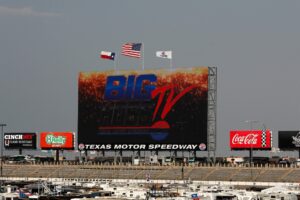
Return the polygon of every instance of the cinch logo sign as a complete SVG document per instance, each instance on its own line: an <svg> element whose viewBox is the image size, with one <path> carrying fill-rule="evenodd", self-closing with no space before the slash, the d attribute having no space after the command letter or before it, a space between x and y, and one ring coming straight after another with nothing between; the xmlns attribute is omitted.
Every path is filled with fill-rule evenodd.
<svg viewBox="0 0 300 200"><path fill-rule="evenodd" d="M52 135L47 135L46 138L46 143L49 144L61 144L61 145L65 144L66 140L66 137L60 136L56 137Z"/></svg>
<svg viewBox="0 0 300 200"><path fill-rule="evenodd" d="M31 140L33 138L33 134L16 134L18 135L14 134L5 134L4 139L7 140Z"/></svg>
<svg viewBox="0 0 300 200"><path fill-rule="evenodd" d="M22 140L23 139L22 135L5 135L4 138L6 140Z"/></svg>
<svg viewBox="0 0 300 200"><path fill-rule="evenodd" d="M36 133L22 133L18 132L20 133L4 133L4 144L5 148L12 149L18 149L22 148L27 149L35 149L36 147Z"/></svg>

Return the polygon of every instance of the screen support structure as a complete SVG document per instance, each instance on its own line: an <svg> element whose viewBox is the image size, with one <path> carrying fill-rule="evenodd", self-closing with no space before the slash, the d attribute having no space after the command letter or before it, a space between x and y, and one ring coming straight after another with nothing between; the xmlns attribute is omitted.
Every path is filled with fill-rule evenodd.
<svg viewBox="0 0 300 200"><path fill-rule="evenodd" d="M132 156L133 154L132 162L133 164L134 162L133 158L134 160L136 158L140 160L141 158L141 151L139 150L137 151L133 151L133 152Z"/></svg>
<svg viewBox="0 0 300 200"><path fill-rule="evenodd" d="M56 152L55 161L58 162L59 162L59 149L57 149Z"/></svg>
<svg viewBox="0 0 300 200"><path fill-rule="evenodd" d="M208 110L207 115L208 113L207 120L207 134L208 142L207 142L208 160L211 162L215 162L215 160L216 154L215 156L217 142L216 138L217 130L217 67L208 67L209 71L208 78Z"/></svg>
<svg viewBox="0 0 300 200"><path fill-rule="evenodd" d="M197 157L196 156L196 151L190 151L189 150L188 159L193 158Z"/></svg>
<svg viewBox="0 0 300 200"><path fill-rule="evenodd" d="M97 153L101 154L97 156L100 156L105 157L106 155L105 156L105 152L106 151L102 150Z"/></svg>
<svg viewBox="0 0 300 200"><path fill-rule="evenodd" d="M117 164L118 162L118 157L119 159L119 163L122 164L123 163L122 159L123 155L123 151L122 150L120 151L115 151L114 162L114 164Z"/></svg>

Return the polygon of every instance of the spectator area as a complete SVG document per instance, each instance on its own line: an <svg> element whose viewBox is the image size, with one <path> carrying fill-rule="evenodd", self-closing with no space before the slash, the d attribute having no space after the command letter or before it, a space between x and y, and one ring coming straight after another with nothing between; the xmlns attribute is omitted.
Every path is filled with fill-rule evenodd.
<svg viewBox="0 0 300 200"><path fill-rule="evenodd" d="M300 180L300 168L294 167L257 167L223 166L143 166L121 165L110 165L88 164L90 165L69 164L63 163L65 164L31 164L27 165L15 164L16 165L8 164L3 164L3 177L29 177L52 178L82 178L125 179L141 179L170 180L179 180L184 179L210 181L247 181L270 182L293 182L298 183Z"/></svg>

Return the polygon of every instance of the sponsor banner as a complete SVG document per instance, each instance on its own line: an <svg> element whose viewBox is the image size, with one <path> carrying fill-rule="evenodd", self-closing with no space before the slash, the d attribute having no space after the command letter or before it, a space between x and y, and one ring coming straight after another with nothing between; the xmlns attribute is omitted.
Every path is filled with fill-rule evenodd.
<svg viewBox="0 0 300 200"><path fill-rule="evenodd" d="M207 108L208 104L207 100L208 88L208 67L195 67L170 70L163 69L157 70L131 71L82 72L79 74L78 117L78 144L84 144L84 148L90 149L90 145L111 145L110 149L114 149L115 145L129 144L140 145L139 149L150 149L153 144L168 145L178 144L185 145L197 145L196 150L206 150L207 142ZM163 150L165 148L160 147L155 149Z"/></svg>
<svg viewBox="0 0 300 200"><path fill-rule="evenodd" d="M206 145L202 143L203 144L82 144L82 143L78 145L78 149L82 151L85 150L89 150L93 151L100 150L161 150L159 151L166 150L179 150L194 151L198 150L205 151L206 149Z"/></svg>
<svg viewBox="0 0 300 200"><path fill-rule="evenodd" d="M72 132L41 132L40 135L40 145L41 149L74 149L74 133Z"/></svg>
<svg viewBox="0 0 300 200"><path fill-rule="evenodd" d="M22 132L24 133L4 133L4 147L7 149L36 149L36 133L28 133Z"/></svg>
<svg viewBox="0 0 300 200"><path fill-rule="evenodd" d="M231 130L230 133L230 145L231 149L256 149L267 150L271 149L272 145L272 132L269 130L264 130L266 131L260 130Z"/></svg>
<svg viewBox="0 0 300 200"><path fill-rule="evenodd" d="M277 146L281 149L290 149L292 150L300 148L300 131L278 131L278 139L279 145Z"/></svg>

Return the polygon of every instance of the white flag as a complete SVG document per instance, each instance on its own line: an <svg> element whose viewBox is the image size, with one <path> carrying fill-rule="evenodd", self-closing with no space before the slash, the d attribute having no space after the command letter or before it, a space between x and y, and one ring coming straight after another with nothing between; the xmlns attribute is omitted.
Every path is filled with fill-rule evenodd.
<svg viewBox="0 0 300 200"><path fill-rule="evenodd" d="M156 54L157 57L163 58L172 59L172 51L157 51Z"/></svg>

